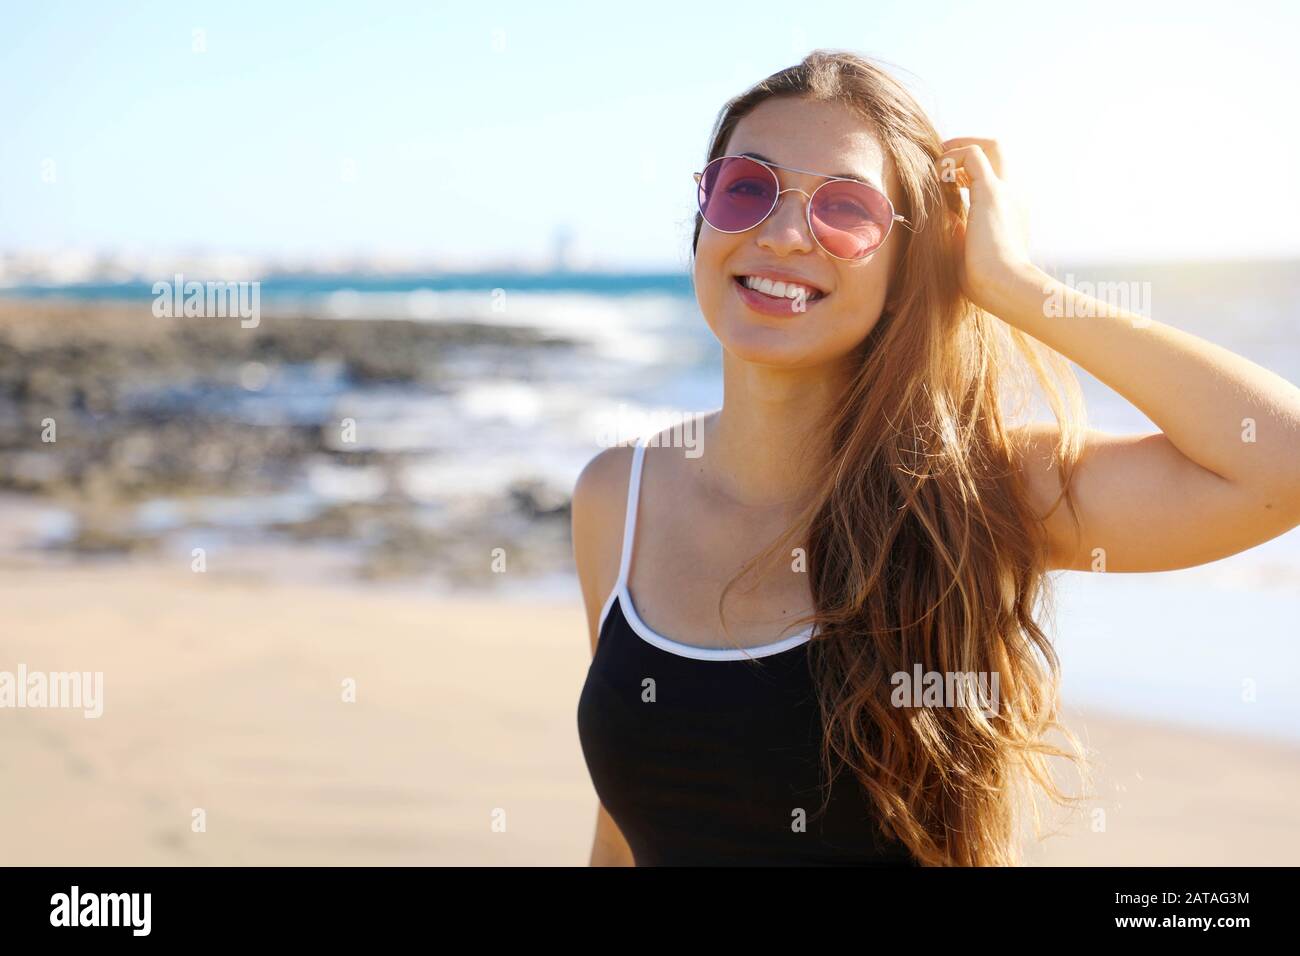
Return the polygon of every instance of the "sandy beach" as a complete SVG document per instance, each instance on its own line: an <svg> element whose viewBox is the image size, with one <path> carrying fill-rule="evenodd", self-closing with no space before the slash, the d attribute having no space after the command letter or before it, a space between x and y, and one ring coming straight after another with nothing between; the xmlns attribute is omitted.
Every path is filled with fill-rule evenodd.
<svg viewBox="0 0 1300 956"><path fill-rule="evenodd" d="M75 710L7 709L0 716L0 864L130 865L328 864L585 865L596 806L576 734L575 706L590 656L578 603L431 597L411 590L261 584L258 579L121 562L55 569L13 563L0 570L0 670L103 671L103 716L90 720ZM1300 748L1088 713L1071 715L1070 725L1094 751L1096 800L1064 832L1026 849L1029 864L1284 865L1300 861ZM206 831L191 829L195 809L204 810ZM1104 808L1105 830L1093 832L1096 807ZM355 682L355 702L344 701L346 680Z"/></svg>

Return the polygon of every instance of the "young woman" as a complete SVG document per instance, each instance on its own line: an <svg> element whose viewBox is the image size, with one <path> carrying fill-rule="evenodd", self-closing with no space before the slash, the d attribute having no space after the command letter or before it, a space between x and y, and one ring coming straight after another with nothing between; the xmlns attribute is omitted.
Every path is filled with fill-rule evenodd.
<svg viewBox="0 0 1300 956"><path fill-rule="evenodd" d="M1172 327L1077 294L1030 264L991 140L942 140L907 91L873 64L851 54L819 50L729 102L719 116L699 183L692 273L701 313L723 346L724 406L702 419L702 454L683 454L668 434L600 452L579 477L572 501L574 550L591 630L592 662L577 710L581 743L600 802L591 864L1008 864L1018 860L1020 810L1035 791L1068 802L1049 773L1051 755L1081 760L1077 745L1057 720L1058 661L1036 615L1048 570L1135 572L1184 568L1236 554L1300 524L1300 389L1238 356ZM1114 435L1086 429L1067 358L1128 399L1161 429L1153 434ZM1052 405L1056 424L1014 424L1001 402L1008 373L1029 370ZM980 693L917 698L908 682L933 673L950 688L977 674Z"/></svg>

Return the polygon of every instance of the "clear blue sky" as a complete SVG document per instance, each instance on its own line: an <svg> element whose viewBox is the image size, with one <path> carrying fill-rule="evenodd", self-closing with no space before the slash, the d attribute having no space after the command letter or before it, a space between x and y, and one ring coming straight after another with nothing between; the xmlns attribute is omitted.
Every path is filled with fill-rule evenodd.
<svg viewBox="0 0 1300 956"><path fill-rule="evenodd" d="M543 254L560 225L573 230L578 250L608 264L673 267L684 263L693 204L691 172L699 167L712 121L724 99L817 46L846 47L899 65L945 135L993 135L1005 142L1017 181L1031 203L1034 246L1054 258L1300 255L1300 137L1296 122L1298 5L1283 3L1076 3L810 2L799 3L353 3L43 3L8 6L0 34L0 250L77 248L303 254L523 255ZM199 29L207 52L193 51Z"/></svg>

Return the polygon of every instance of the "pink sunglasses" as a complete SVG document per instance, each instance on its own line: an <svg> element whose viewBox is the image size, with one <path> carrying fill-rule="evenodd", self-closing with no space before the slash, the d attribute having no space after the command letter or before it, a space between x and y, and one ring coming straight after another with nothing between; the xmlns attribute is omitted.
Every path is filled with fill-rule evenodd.
<svg viewBox="0 0 1300 956"><path fill-rule="evenodd" d="M783 192L801 192L808 200L806 211L810 233L828 254L838 259L857 260L868 256L885 242L895 221L900 222L910 229L911 225L903 216L896 214L888 197L871 185L854 179L827 176L821 173L759 160L744 155L726 155L710 161L701 172L693 173L698 189L697 201L704 221L715 230L724 233L740 233L756 227L774 211ZM777 168L827 178L811 194L796 188L780 189Z"/></svg>

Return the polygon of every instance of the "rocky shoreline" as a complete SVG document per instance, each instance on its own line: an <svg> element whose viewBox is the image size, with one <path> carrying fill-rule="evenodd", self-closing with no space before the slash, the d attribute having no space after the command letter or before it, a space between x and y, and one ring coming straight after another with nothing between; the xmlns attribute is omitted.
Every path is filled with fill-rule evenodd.
<svg viewBox="0 0 1300 956"><path fill-rule="evenodd" d="M147 303L0 299L0 490L64 509L73 517L72 531L35 544L38 550L77 555L128 554L184 545L184 534L211 522L186 501L275 499L299 491L310 468L327 468L346 489L350 474L377 488L372 494L312 502L289 515L237 520L244 533L300 547L336 542L357 548L356 575L366 578L432 574L460 584L491 583L489 552L501 547L516 560L511 570L545 574L569 566L567 491L521 477L502 495L421 501L402 491L401 464L414 453L437 456L439 448L387 449L341 439L340 401L380 389L412 401L448 395L463 362L526 378L534 365L575 346L570 341L535 330L457 322L422 323L401 319L326 319L300 314L265 315L255 328L242 328L237 318L156 318ZM167 520L140 520L159 501L167 503Z"/></svg>

